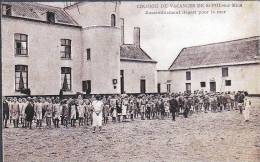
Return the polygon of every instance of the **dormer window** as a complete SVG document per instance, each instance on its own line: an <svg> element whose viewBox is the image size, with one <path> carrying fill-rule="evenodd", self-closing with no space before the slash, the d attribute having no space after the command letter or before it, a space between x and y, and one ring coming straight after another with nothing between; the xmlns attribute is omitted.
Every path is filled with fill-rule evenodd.
<svg viewBox="0 0 260 162"><path fill-rule="evenodd" d="M55 13L53 12L47 12L47 21L50 23L55 23Z"/></svg>
<svg viewBox="0 0 260 162"><path fill-rule="evenodd" d="M116 18L115 14L112 14L111 17L111 26L114 26L112 27L116 26Z"/></svg>
<svg viewBox="0 0 260 162"><path fill-rule="evenodd" d="M4 15L11 16L11 5L3 4L2 7L2 14Z"/></svg>

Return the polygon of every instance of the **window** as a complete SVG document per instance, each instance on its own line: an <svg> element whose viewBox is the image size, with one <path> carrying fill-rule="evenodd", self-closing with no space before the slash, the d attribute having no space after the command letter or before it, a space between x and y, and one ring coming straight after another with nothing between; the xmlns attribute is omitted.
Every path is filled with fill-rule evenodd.
<svg viewBox="0 0 260 162"><path fill-rule="evenodd" d="M2 7L2 14L4 15L11 16L11 5L3 4Z"/></svg>
<svg viewBox="0 0 260 162"><path fill-rule="evenodd" d="M87 60L91 60L91 51L89 47L87 50Z"/></svg>
<svg viewBox="0 0 260 162"><path fill-rule="evenodd" d="M61 39L61 58L67 59L71 59L71 40L67 39Z"/></svg>
<svg viewBox="0 0 260 162"><path fill-rule="evenodd" d="M83 81L82 84L82 91L87 93L90 94L91 92L91 80L85 80L87 81Z"/></svg>
<svg viewBox="0 0 260 162"><path fill-rule="evenodd" d="M115 14L112 14L111 17L111 26L116 26L116 18Z"/></svg>
<svg viewBox="0 0 260 162"><path fill-rule="evenodd" d="M225 80L225 85L227 86L231 86L231 80Z"/></svg>
<svg viewBox="0 0 260 162"><path fill-rule="evenodd" d="M171 91L171 84L167 84L167 93L170 93Z"/></svg>
<svg viewBox="0 0 260 162"><path fill-rule="evenodd" d="M55 23L55 13L53 12L47 12L47 21L50 23Z"/></svg>
<svg viewBox="0 0 260 162"><path fill-rule="evenodd" d="M191 83L186 83L186 91L187 93L191 93Z"/></svg>
<svg viewBox="0 0 260 162"><path fill-rule="evenodd" d="M28 36L24 34L15 33L14 37L15 41L15 55L20 55L18 56L24 55L28 55Z"/></svg>
<svg viewBox="0 0 260 162"><path fill-rule="evenodd" d="M186 73L186 80L191 80L191 73L192 72L188 71Z"/></svg>
<svg viewBox="0 0 260 162"><path fill-rule="evenodd" d="M206 87L206 82L200 82L200 86L202 87Z"/></svg>
<svg viewBox="0 0 260 162"><path fill-rule="evenodd" d="M71 68L69 67L61 67L61 89L64 91L71 91Z"/></svg>
<svg viewBox="0 0 260 162"><path fill-rule="evenodd" d="M228 67L224 67L223 69L222 67L222 77L228 77Z"/></svg>
<svg viewBox="0 0 260 162"><path fill-rule="evenodd" d="M28 89L28 66L24 65L15 65L15 89L16 91L20 91L26 89Z"/></svg>

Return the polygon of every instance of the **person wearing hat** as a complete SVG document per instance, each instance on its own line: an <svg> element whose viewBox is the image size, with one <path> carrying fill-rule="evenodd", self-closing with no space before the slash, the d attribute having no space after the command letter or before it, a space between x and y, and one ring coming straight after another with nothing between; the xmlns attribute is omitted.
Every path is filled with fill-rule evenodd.
<svg viewBox="0 0 260 162"><path fill-rule="evenodd" d="M178 102L175 96L173 95L172 95L170 100L169 101L170 108L170 112L172 116L172 120L175 121L175 113L177 112L178 106Z"/></svg>
<svg viewBox="0 0 260 162"><path fill-rule="evenodd" d="M101 131L102 127L102 117L103 117L102 113L104 105L104 104L101 99L101 97L102 96L98 95L96 96L96 100L92 102L93 110L93 125L92 123L93 129L93 133L95 133L96 129L96 127L99 127L99 131Z"/></svg>

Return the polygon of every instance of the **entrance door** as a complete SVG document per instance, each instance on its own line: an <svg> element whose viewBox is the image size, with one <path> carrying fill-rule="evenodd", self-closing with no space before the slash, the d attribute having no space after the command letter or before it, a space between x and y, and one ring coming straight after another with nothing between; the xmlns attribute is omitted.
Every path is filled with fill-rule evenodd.
<svg viewBox="0 0 260 162"><path fill-rule="evenodd" d="M160 93L161 93L161 84L159 82L157 85L157 92Z"/></svg>
<svg viewBox="0 0 260 162"><path fill-rule="evenodd" d="M141 79L140 82L140 91L141 93L145 93L146 89L146 84L144 79Z"/></svg>
<svg viewBox="0 0 260 162"><path fill-rule="evenodd" d="M186 83L186 91L187 93L191 93L191 83Z"/></svg>
<svg viewBox="0 0 260 162"><path fill-rule="evenodd" d="M216 92L216 82L210 82L210 91L212 92Z"/></svg>
<svg viewBox="0 0 260 162"><path fill-rule="evenodd" d="M121 94L124 94L124 70L120 70L120 78L121 90Z"/></svg>
<svg viewBox="0 0 260 162"><path fill-rule="evenodd" d="M90 94L91 92L91 81L89 80L85 80L87 81L82 81L82 91L85 92L87 93L85 94Z"/></svg>

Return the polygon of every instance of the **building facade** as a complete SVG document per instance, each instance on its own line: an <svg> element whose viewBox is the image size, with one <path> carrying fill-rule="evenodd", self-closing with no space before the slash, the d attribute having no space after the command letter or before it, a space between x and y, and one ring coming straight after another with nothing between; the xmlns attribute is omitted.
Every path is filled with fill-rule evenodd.
<svg viewBox="0 0 260 162"><path fill-rule="evenodd" d="M181 51L168 70L158 70L158 84L161 88L161 92L179 92L201 90L209 92L246 91L250 94L260 94L260 65L259 36L226 42L216 43L201 46L197 46L185 48Z"/></svg>
<svg viewBox="0 0 260 162"><path fill-rule="evenodd" d="M2 65L3 89L3 96L23 95L23 91L29 89L32 95L58 95L61 89L65 94L74 94L78 92L97 94L142 93L152 93L156 92L156 84L157 80L156 71L156 62L143 51L140 46L140 28L134 28L134 38L137 42L128 45L124 44L124 28L123 19L120 19L119 2L82 2L63 8L59 8L36 3L6 2L2 4Z"/></svg>

